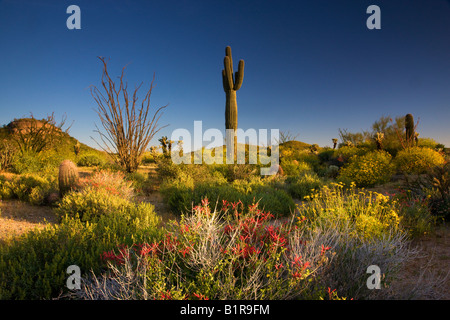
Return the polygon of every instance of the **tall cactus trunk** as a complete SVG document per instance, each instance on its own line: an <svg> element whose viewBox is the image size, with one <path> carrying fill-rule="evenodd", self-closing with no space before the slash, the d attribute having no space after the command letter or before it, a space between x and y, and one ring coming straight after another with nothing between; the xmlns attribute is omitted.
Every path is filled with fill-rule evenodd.
<svg viewBox="0 0 450 320"><path fill-rule="evenodd" d="M406 143L407 147L411 147L414 145L415 131L414 119L412 114L407 114L405 117L405 125L406 139Z"/></svg>
<svg viewBox="0 0 450 320"><path fill-rule="evenodd" d="M226 93L226 102L225 115L226 129L233 129L233 137L232 137L234 145L234 162L236 162L237 156L237 133L236 135L238 113L237 109L236 90L227 90ZM231 150L227 148L227 159L231 158ZM227 137L227 141L231 138L231 137Z"/></svg>
<svg viewBox="0 0 450 320"><path fill-rule="evenodd" d="M233 77L233 65L231 52L231 48L227 46L225 51L226 55L224 59L224 68L222 72L223 87L226 95L225 122L226 131L233 130L234 156L234 162L237 163L237 138L238 116L236 95L236 91L239 90L242 84L244 75L244 61L240 59L238 66L238 70ZM232 150L230 150L231 134L227 133L227 159L230 159Z"/></svg>

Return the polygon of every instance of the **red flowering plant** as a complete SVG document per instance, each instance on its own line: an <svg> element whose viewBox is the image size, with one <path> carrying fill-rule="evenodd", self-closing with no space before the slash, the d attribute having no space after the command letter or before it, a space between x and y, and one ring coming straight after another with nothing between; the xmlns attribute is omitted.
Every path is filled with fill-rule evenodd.
<svg viewBox="0 0 450 320"><path fill-rule="evenodd" d="M289 221L275 220L273 215L260 209L256 203L246 208L239 202L228 203L224 201L220 211L211 208L208 200L204 199L201 204L193 208L191 214L183 215L179 221L172 221L167 228L167 234L163 240L150 244L140 244L132 247L135 259L134 265L146 265L145 273L147 296L161 299L160 293L164 291L164 298L185 299L284 299L297 297L305 293L311 283L310 279L315 278L326 263L325 256L330 248L316 242L303 239L305 228ZM103 255L111 264L120 265L129 255L124 255L120 248L117 254L107 253Z"/></svg>
<svg viewBox="0 0 450 320"><path fill-rule="evenodd" d="M125 179L125 173L118 171L100 170L95 172L91 176L84 178L80 178L76 187L76 189L81 190L88 188L96 190L103 190L109 194L118 196L127 200L131 200L134 195L134 190L132 186L132 182Z"/></svg>

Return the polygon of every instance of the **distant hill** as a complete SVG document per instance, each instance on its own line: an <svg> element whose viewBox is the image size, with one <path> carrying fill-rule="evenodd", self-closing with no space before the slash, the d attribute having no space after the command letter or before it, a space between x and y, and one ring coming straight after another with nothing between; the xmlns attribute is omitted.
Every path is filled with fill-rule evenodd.
<svg viewBox="0 0 450 320"><path fill-rule="evenodd" d="M26 135L32 127L35 130L41 129L44 124L41 120L30 118L21 118L19 119L15 119L6 125L0 126L0 141L14 143L14 138L21 134ZM80 142L68 133L61 130L60 128L53 126L53 130L49 130L51 133L59 136L55 143L50 150L55 151L58 153L70 155L74 154L74 146L79 142L80 148L80 154L87 153L96 153L104 155L105 153ZM47 123L47 127L52 125Z"/></svg>
<svg viewBox="0 0 450 320"><path fill-rule="evenodd" d="M295 140L291 140L293 141L288 141L280 144L280 146L284 147L285 148L298 149L302 149L309 148L311 145L307 143Z"/></svg>

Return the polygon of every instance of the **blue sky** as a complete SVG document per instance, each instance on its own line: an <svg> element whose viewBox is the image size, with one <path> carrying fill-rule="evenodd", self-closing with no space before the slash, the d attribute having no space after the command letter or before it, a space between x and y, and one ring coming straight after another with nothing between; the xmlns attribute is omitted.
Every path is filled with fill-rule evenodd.
<svg viewBox="0 0 450 320"><path fill-rule="evenodd" d="M203 129L214 128L224 130L225 94L222 87L221 73L226 46L231 45L235 70L239 59L245 59L244 83L237 93L240 129L276 129L298 135L298 140L323 146L332 144L330 139L337 138L339 127L353 132L369 129L372 123L383 115L402 116L411 112L419 121L418 132L424 137L430 137L450 147L450 1L441 0L405 1L354 0L266 1L98 1L2 0L0 6L0 124L7 124L14 118L26 117L32 112L35 117L42 118L54 112L58 120L66 113L69 124L74 121L69 133L84 143L97 146L90 136L100 140L94 129L100 122L94 110L97 106L90 93L89 85L100 85L102 67L97 55L109 58L109 73L115 76L128 64L125 75L129 89L144 81L140 97L155 73L156 78L151 103L153 108L169 104L159 124L169 126L160 131L150 144L159 144L156 140L178 128L193 129L194 120L203 120ZM381 8L381 30L370 30L366 27L367 7L373 3ZM70 30L66 28L67 8L72 3L81 8L81 30Z"/></svg>

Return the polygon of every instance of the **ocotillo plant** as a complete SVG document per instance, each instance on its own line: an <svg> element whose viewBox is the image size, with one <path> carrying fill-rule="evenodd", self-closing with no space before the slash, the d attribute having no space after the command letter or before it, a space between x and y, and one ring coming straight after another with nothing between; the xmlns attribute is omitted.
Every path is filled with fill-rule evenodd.
<svg viewBox="0 0 450 320"><path fill-rule="evenodd" d="M407 114L405 117L405 122L406 140L406 144L409 148L410 147L413 145L415 136L415 130L414 119L412 115L413 114Z"/></svg>
<svg viewBox="0 0 450 320"><path fill-rule="evenodd" d="M226 95L225 122L226 129L232 129L234 132L234 161L236 161L237 153L237 137L236 132L238 124L238 114L236 96L236 91L240 89L243 82L244 72L244 60L240 60L238 66L238 71L233 75L233 64L231 52L231 48L227 46L225 51L226 55L224 59L224 68L222 72L223 87ZM227 157L232 152L227 147ZM227 141L227 146L230 144Z"/></svg>

